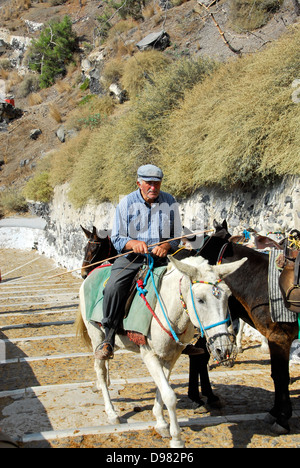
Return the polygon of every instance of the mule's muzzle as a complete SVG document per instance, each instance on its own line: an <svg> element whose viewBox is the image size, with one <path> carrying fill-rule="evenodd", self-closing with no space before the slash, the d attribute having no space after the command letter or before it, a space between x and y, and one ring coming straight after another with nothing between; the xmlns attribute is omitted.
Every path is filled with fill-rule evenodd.
<svg viewBox="0 0 300 468"><path fill-rule="evenodd" d="M233 367L235 359L237 355L236 339L234 334L228 333L220 333L215 335L208 340L207 345L208 349L214 360L217 365L221 364L228 367Z"/></svg>
<svg viewBox="0 0 300 468"><path fill-rule="evenodd" d="M88 275L88 268L82 268L81 271L81 276L83 279L87 279L86 278Z"/></svg>

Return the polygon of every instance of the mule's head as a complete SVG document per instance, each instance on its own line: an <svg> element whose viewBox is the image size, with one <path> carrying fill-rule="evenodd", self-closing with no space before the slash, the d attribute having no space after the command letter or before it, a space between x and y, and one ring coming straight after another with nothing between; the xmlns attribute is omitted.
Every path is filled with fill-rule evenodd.
<svg viewBox="0 0 300 468"><path fill-rule="evenodd" d="M228 240L231 236L231 235L228 231L228 227L226 219L225 221L224 219L222 223L218 223L214 218L213 224L215 231L214 236L224 239Z"/></svg>
<svg viewBox="0 0 300 468"><path fill-rule="evenodd" d="M195 327L199 329L205 334L210 352L215 359L219 362L225 361L232 363L232 357L235 351L235 337L229 332L228 327L231 324L228 309L228 299L231 294L231 292L223 280L228 275L236 271L248 258L244 258L236 262L220 265L211 266L202 257L190 258L182 261L178 261L171 257L169 257L173 265L183 274L182 287L182 294L187 307L190 319Z"/></svg>
<svg viewBox="0 0 300 468"><path fill-rule="evenodd" d="M88 240L88 241L84 249L84 257L82 265L81 275L84 280L88 275L96 266L88 266L105 259L109 257L110 251L110 241L108 235L105 237L101 237L97 234L97 230L94 225L92 233L82 226L81 227L84 233Z"/></svg>

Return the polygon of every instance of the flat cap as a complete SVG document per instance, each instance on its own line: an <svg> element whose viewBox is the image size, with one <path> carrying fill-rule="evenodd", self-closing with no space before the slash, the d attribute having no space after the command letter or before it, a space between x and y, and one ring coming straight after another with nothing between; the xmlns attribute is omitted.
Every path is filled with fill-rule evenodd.
<svg viewBox="0 0 300 468"><path fill-rule="evenodd" d="M163 173L161 169L154 165L150 164L146 165L144 165L139 167L137 173L138 177L144 180L145 181L161 181L163 177Z"/></svg>

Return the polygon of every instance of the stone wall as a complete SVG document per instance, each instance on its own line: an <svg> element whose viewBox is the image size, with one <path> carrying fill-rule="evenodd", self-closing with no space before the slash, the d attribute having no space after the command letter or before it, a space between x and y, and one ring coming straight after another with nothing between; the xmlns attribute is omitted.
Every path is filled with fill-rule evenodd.
<svg viewBox="0 0 300 468"><path fill-rule="evenodd" d="M220 189L210 188L200 190L187 200L178 200L182 218L182 224L193 231L212 228L214 218L218 221L226 219L232 234L240 234L244 228L251 227L261 234L266 234L271 231L283 231L294 228L300 229L300 186L298 177L288 177L270 189L265 188L250 192L236 190L230 193ZM90 230L94 224L98 230L111 229L116 205L107 202L96 206L90 205L76 211L67 199L68 184L56 188L53 202L49 205L37 204L32 204L32 210L35 215L43 217L46 221L44 240L39 242L38 250L55 259L57 263L68 268L77 268L81 264L85 242L85 237L80 227L81 225Z"/></svg>

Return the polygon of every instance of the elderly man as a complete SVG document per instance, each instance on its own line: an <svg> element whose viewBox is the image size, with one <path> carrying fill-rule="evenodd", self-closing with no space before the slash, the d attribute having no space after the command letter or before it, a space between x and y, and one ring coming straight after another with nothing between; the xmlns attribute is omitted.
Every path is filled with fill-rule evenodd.
<svg viewBox="0 0 300 468"><path fill-rule="evenodd" d="M116 332L124 314L125 305L129 289L136 274L145 261L145 254L150 253L155 260L155 264L160 265L165 262L168 254L177 249L180 240L170 240L181 235L181 225L179 212L177 204L173 196L160 190L163 176L161 169L153 165L149 164L139 167L137 174L137 181L138 189L123 198L117 207L112 232L112 242L119 253L130 251L128 255L118 258L113 265L111 275L105 287L103 303L103 316L102 325L105 331L105 341L95 350L95 356L100 359L109 359L113 357L114 341ZM148 247L157 243L161 243L153 247Z"/></svg>

